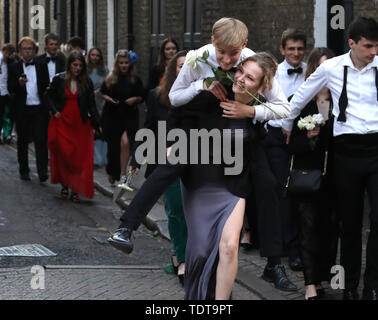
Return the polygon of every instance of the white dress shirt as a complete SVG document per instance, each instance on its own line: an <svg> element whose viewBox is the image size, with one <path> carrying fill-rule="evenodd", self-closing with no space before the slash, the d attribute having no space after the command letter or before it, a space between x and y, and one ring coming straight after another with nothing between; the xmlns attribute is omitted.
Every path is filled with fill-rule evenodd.
<svg viewBox="0 0 378 320"><path fill-rule="evenodd" d="M50 78L50 82L52 82L53 79L56 74L56 62L53 62L52 60L47 64ZM52 56L48 53L46 53L46 57L50 57Z"/></svg>
<svg viewBox="0 0 378 320"><path fill-rule="evenodd" d="M203 80L209 77L214 77L213 71L211 69L207 64L198 62L195 69L186 64L182 68L170 91L169 96L171 104L176 107L184 105L190 101L203 90ZM287 100L284 93L276 80L274 78L272 89L264 91L263 96L268 100L267 105L284 118L290 114L290 105ZM280 118L275 113L271 111L263 105L255 105L255 120L262 122L261 121ZM208 62L217 67L219 67L219 63L217 62L215 48L212 44L208 44L197 50L199 56L201 56L205 50L209 50L209 55ZM236 65L236 66L244 59L255 54L253 51L248 48L244 48Z"/></svg>
<svg viewBox="0 0 378 320"><path fill-rule="evenodd" d="M25 65L25 61L23 64L24 73L25 73L27 77L26 88L27 94L26 105L30 106L34 106L39 105L41 104L39 99L37 81L36 67L35 65L31 65L27 67Z"/></svg>
<svg viewBox="0 0 378 320"><path fill-rule="evenodd" d="M0 79L0 96L4 96L9 95L7 83L8 75L8 67L6 62L4 61L3 60L3 55L1 51L0 52L0 66L1 70Z"/></svg>
<svg viewBox="0 0 378 320"><path fill-rule="evenodd" d="M277 71L275 77L281 87L287 98L293 95L300 86L305 80L305 75L307 64L302 61L299 66L295 68L301 67L304 71L300 74L296 73L288 74L288 69L295 69L285 60L278 65ZM282 127L282 120L271 120L267 123L274 127Z"/></svg>
<svg viewBox="0 0 378 320"><path fill-rule="evenodd" d="M349 53L324 61L317 69L305 82L297 91L291 101L292 112L289 118L283 120L283 128L288 131L292 131L293 122L310 100L319 92L321 88L326 87L330 89L333 101L334 129L334 136L338 136L344 134L366 134L378 132L378 111L377 90L375 80L375 71L374 67L378 67L378 57L376 56L373 62L364 67L361 71L354 66L350 56L351 51L347 52ZM344 66L348 66L347 89L347 94L349 103L346 109L346 122L341 122L337 121L339 114L339 99L343 88L344 70Z"/></svg>

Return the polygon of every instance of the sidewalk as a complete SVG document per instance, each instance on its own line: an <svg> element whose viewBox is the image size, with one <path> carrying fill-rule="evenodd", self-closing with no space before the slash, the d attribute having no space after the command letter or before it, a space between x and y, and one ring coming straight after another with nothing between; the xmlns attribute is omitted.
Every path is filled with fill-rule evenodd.
<svg viewBox="0 0 378 320"><path fill-rule="evenodd" d="M261 257L258 248L248 252L241 249L239 255L239 269L236 283L246 288L255 294L260 298L266 300L303 300L305 290L303 276L302 272L293 272L288 265L287 258L281 259L284 265L288 276L291 281L296 284L299 289L297 292L285 292L275 289L273 285L261 279L262 274L266 263L266 259ZM164 209L164 205L160 199L154 206L146 218L144 223L148 229L159 232L166 239L170 240L167 224L167 218ZM94 173L95 183L95 187L102 193L112 197L116 188L109 185L106 173L104 168L96 168ZM131 185L134 189L134 192L126 192L118 204L125 209L133 198L136 192L144 182L144 169L143 166L138 176L134 176ZM326 287L326 299L333 300L340 300L342 297L342 291ZM365 256L367 230L364 227L363 240L364 251L363 254L363 269L364 271L366 259ZM362 280L360 290L362 290Z"/></svg>

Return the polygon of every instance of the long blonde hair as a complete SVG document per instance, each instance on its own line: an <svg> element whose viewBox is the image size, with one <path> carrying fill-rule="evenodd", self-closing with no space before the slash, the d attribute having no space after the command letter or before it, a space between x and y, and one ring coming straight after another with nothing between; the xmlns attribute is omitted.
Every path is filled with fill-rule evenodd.
<svg viewBox="0 0 378 320"><path fill-rule="evenodd" d="M130 56L128 51L124 49L122 49L117 52L111 73L109 75L106 80L106 84L108 88L109 88L115 85L118 81L119 80L120 72L118 63L120 58L128 58L130 62ZM135 83L136 79L136 78L133 72L133 68L130 64L129 69L127 75L131 83Z"/></svg>

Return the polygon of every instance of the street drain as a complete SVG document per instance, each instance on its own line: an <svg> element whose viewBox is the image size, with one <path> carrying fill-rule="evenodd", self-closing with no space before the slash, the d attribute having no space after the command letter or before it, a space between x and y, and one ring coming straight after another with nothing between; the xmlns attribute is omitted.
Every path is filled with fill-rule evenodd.
<svg viewBox="0 0 378 320"><path fill-rule="evenodd" d="M0 248L0 256L9 256L18 257L39 257L52 256L56 256L57 254L51 251L42 245L38 244L27 244L23 245L19 245L7 247Z"/></svg>

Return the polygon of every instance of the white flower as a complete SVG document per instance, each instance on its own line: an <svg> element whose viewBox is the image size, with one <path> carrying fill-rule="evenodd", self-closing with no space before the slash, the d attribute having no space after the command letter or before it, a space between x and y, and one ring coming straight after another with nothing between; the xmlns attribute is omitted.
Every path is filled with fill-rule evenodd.
<svg viewBox="0 0 378 320"><path fill-rule="evenodd" d="M318 113L320 114L314 114L312 117L314 122L318 125L323 125L325 124L325 120L322 114Z"/></svg>
<svg viewBox="0 0 378 320"><path fill-rule="evenodd" d="M188 52L186 56L186 61L185 59L186 64L195 69L197 65L198 55L197 57L197 52L196 50L192 50Z"/></svg>
<svg viewBox="0 0 378 320"><path fill-rule="evenodd" d="M306 125L306 121L302 118L299 118L301 119L297 122L299 123L297 124L299 129L302 130L304 129Z"/></svg>

